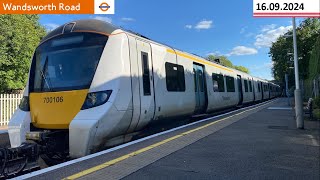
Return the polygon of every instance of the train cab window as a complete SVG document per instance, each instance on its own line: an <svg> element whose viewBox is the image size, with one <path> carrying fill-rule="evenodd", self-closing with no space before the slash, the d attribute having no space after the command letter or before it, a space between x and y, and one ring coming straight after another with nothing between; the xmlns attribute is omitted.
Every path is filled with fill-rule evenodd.
<svg viewBox="0 0 320 180"><path fill-rule="evenodd" d="M248 92L248 81L246 80L244 80L245 92Z"/></svg>
<svg viewBox="0 0 320 180"><path fill-rule="evenodd" d="M251 81L247 81L249 82L249 91L252 92L252 82Z"/></svg>
<svg viewBox="0 0 320 180"><path fill-rule="evenodd" d="M106 36L94 33L67 33L48 40L41 44L36 50L33 57L30 73L30 79L29 88L30 92L46 92L67 91L74 90L89 89L105 47L108 37Z"/></svg>
<svg viewBox="0 0 320 180"><path fill-rule="evenodd" d="M216 92L223 92L225 91L224 82L224 78L222 74L217 74L213 73L212 75L213 87L213 91Z"/></svg>
<svg viewBox="0 0 320 180"><path fill-rule="evenodd" d="M184 92L185 90L185 79L184 70L183 66L167 62L165 63L166 77L166 82L167 90L171 92Z"/></svg>
<svg viewBox="0 0 320 180"><path fill-rule="evenodd" d="M141 52L142 65L143 79L143 91L145 96L149 96L151 95L150 82L150 73L148 59L148 54L144 52Z"/></svg>
<svg viewBox="0 0 320 180"><path fill-rule="evenodd" d="M235 92L235 89L234 78L229 76L226 76L226 82L227 88L227 92Z"/></svg>

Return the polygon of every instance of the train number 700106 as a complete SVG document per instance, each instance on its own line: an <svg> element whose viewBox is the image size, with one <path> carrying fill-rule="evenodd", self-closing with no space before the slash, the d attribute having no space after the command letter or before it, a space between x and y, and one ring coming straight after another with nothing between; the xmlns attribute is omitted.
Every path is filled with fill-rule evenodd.
<svg viewBox="0 0 320 180"><path fill-rule="evenodd" d="M62 103L63 101L63 97L61 96L59 97L44 97L43 100L44 103Z"/></svg>

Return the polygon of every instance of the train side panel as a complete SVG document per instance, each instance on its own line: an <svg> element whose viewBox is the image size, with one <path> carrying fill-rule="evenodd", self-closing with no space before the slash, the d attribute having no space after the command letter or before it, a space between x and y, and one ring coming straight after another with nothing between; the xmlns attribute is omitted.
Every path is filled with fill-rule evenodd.
<svg viewBox="0 0 320 180"><path fill-rule="evenodd" d="M225 67L219 68L214 66L206 65L206 70L208 74L207 82L208 86L208 99L209 97L208 106L208 112L212 112L212 111L230 107L236 106L239 100L238 95L237 84L235 76L235 73L231 70L224 68ZM219 92L219 90L215 89L214 91L213 76L214 75L222 75L223 77L223 87L224 91L223 92ZM227 86L227 82L228 78L226 78L226 76L234 78L234 86L235 88L234 92L229 92Z"/></svg>
<svg viewBox="0 0 320 180"><path fill-rule="evenodd" d="M262 84L263 94L263 100L268 100L269 98L269 91L268 82L264 80L262 80Z"/></svg>
<svg viewBox="0 0 320 180"><path fill-rule="evenodd" d="M262 100L262 93L261 84L257 78L253 78L254 86L255 98L255 102L263 101Z"/></svg>
<svg viewBox="0 0 320 180"><path fill-rule="evenodd" d="M224 70L211 66L206 66L206 70L208 78L207 79L208 102L208 112L211 112L215 110L220 109L233 105L231 97L229 97L227 91L226 92L225 74L226 74ZM223 77L223 87L224 91L222 92L219 91L219 84L214 85L217 86L218 86L218 90L214 87L213 80L213 76L216 75L222 75Z"/></svg>
<svg viewBox="0 0 320 180"><path fill-rule="evenodd" d="M109 140L120 135L124 134L129 127L132 115L132 100L131 87L130 68L129 55L128 40L124 33L118 35L110 36L102 55L90 88L88 92L96 92L108 90L112 90L112 92L108 102L100 106L80 111L72 121L69 127L69 140L70 156L74 158L83 156L97 151L107 144ZM117 33L118 31L113 32Z"/></svg>
<svg viewBox="0 0 320 180"><path fill-rule="evenodd" d="M243 98L243 104L245 104L253 102L254 98L252 86L252 82L251 78L253 78L247 74L246 74L242 72L238 72L239 75L241 75L242 86ZM251 82L251 90L250 87L250 83L248 82Z"/></svg>
<svg viewBox="0 0 320 180"><path fill-rule="evenodd" d="M191 115L193 114L195 110L196 104L195 100L196 100L195 92L195 88L193 66L193 61L187 56L185 56L177 55L177 64L181 65L184 69L185 79L185 92L181 94L182 98L180 100L180 97L176 108L180 115ZM208 79L206 76L206 72L205 74L205 78Z"/></svg>
<svg viewBox="0 0 320 180"><path fill-rule="evenodd" d="M190 78L185 78L185 82L186 86L184 91L169 91L167 85L167 81L172 81L171 79L167 79L167 72L165 72L169 70L169 67L173 68L177 71L177 55L174 53L169 53L167 47L154 44L152 44L153 57L154 79L155 98L156 104L155 119L162 119L167 118L184 115L192 112L193 102L191 101L192 97L188 97L188 93L192 87L190 87ZM189 71L184 66L184 72ZM173 48L169 50L174 52Z"/></svg>

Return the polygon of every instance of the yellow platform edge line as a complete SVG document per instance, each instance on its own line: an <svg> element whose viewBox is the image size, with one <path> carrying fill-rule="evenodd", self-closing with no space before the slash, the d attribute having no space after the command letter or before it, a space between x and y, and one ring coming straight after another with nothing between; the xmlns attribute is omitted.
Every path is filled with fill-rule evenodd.
<svg viewBox="0 0 320 180"><path fill-rule="evenodd" d="M67 177L62 180L73 180L79 178L110 166L127 159L133 156L135 156L142 153L152 149L159 146L176 139L188 134L195 132L215 124L226 120L230 118L244 113L258 108L265 105L272 103L274 101L272 101L265 104L263 104L254 108L249 109L239 113L221 119L207 124L199 127L180 134L164 140L146 147L141 149L125 155L96 166L85 170L75 174Z"/></svg>
<svg viewBox="0 0 320 180"><path fill-rule="evenodd" d="M217 68L225 70L231 72L235 72L230 69L223 67L220 66L213 63L209 61L203 60L200 59L187 54L172 50L173 49L167 49L167 52L174 54L177 54L178 55L186 58L197 62L203 64L210 65L208 66L213 66Z"/></svg>

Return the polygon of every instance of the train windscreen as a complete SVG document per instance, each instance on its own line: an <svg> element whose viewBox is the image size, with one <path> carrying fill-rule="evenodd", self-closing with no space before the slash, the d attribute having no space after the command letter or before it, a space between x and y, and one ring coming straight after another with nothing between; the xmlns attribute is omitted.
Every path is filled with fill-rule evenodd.
<svg viewBox="0 0 320 180"><path fill-rule="evenodd" d="M84 89L88 89L90 86L100 59L106 43L109 37L103 35L92 33L68 33L70 34L61 35L45 42L37 48L34 55L30 73L30 92L46 92L63 91Z"/></svg>

